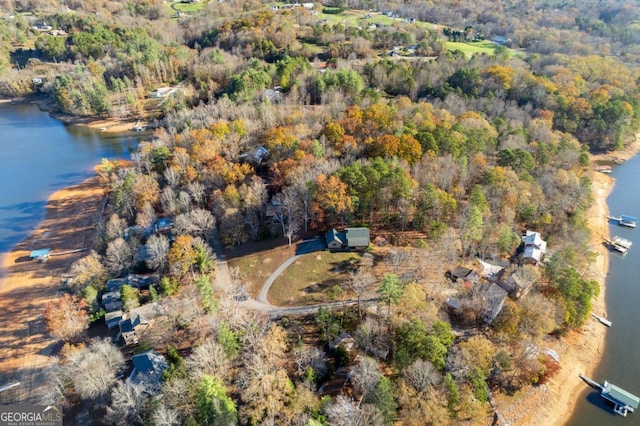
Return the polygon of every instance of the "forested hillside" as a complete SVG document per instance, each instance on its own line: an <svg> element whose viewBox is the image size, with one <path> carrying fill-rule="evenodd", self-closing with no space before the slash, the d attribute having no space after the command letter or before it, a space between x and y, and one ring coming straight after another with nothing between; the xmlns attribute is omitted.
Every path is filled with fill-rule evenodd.
<svg viewBox="0 0 640 426"><path fill-rule="evenodd" d="M75 264L65 303L47 306L76 314L82 327L56 335L66 341L52 380L58 387L45 397L91 415L121 424L283 424L307 425L484 423L491 412L490 394L512 394L525 386L543 384L560 367L542 348L585 323L599 286L579 273L591 260L584 212L591 203L591 184L586 172L590 153L621 148L635 139L640 123L638 48L640 6L612 1L546 2L429 2L344 1L298 5L252 1L214 1L197 3L5 1L0 27L0 92L7 97L38 95L66 114L138 120L155 118L160 124L128 164L105 161L97 168L110 197L95 251ZM220 243L227 251L281 238L288 243L349 226L366 226L376 238L366 251L330 270L340 278L320 292L323 302L343 302L306 316L285 316L275 321L245 305L238 294L258 295L247 283L255 272L241 263L225 275L216 266L215 246ZM158 282L142 292L126 285L120 289L124 312L151 301L166 307L160 338L143 340L135 350L155 349L167 357L168 367L155 385L115 379L125 368L121 353L108 342L90 342L81 334L88 319L104 321L100 302L108 280L131 275L154 273ZM506 267L500 278L470 280L444 274L462 264L480 272L478 258ZM521 247L526 230L538 231L550 248L544 261L527 264ZM498 283L526 287L525 293L496 290ZM164 86L173 89L158 105L150 102ZM158 219L171 219L171 233L158 231ZM102 377L94 382L92 367L99 364Z"/></svg>

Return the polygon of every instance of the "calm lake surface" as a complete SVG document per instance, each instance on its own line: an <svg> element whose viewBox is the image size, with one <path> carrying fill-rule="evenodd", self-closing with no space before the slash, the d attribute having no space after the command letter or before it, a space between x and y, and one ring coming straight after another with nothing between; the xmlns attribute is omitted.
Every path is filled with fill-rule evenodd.
<svg viewBox="0 0 640 426"><path fill-rule="evenodd" d="M103 158L129 158L130 152L137 147L139 137L121 136L107 136L98 131L82 127L67 126L31 104L13 104L5 103L0 105L0 253L8 251L19 242L24 239L43 217L47 199L53 192L67 186L78 183L93 175L93 168Z"/></svg>
<svg viewBox="0 0 640 426"><path fill-rule="evenodd" d="M640 396L640 228L633 229L610 224L610 235L619 235L633 241L633 246L624 257L610 253L610 266L606 287L606 296L607 316L612 322L612 327L608 329L603 358L592 378L600 383L606 380L621 387L635 395ZM640 156L636 156L620 166L616 166L613 172L616 184L607 201L611 215L616 216L622 214L640 217ZM575 397L580 401L569 424L577 426L640 425L640 411L630 413L625 417L614 415L609 407L605 406L598 393L585 385L583 391Z"/></svg>

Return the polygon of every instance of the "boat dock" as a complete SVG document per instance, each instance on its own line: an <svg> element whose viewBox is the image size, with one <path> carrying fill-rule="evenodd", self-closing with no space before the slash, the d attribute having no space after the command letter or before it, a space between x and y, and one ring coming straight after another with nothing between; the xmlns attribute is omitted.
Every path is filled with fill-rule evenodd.
<svg viewBox="0 0 640 426"><path fill-rule="evenodd" d="M632 244L633 243L629 240L618 236L614 236L611 240L605 239L606 243L608 244L609 248L618 252L624 254L628 251Z"/></svg>
<svg viewBox="0 0 640 426"><path fill-rule="evenodd" d="M603 317L600 316L592 313L591 315L597 320L604 325L611 328L612 322Z"/></svg>
<svg viewBox="0 0 640 426"><path fill-rule="evenodd" d="M624 215L622 215L618 217L612 216L607 216L608 220L616 222L621 226L627 226L625 227L635 228L636 226L637 218L632 216Z"/></svg>
<svg viewBox="0 0 640 426"><path fill-rule="evenodd" d="M606 381L602 384L599 383L581 374L578 376L590 386L596 389L600 390L600 396L608 402L613 403L614 407L613 412L622 416L626 416L628 412L634 412L640 404L640 398L621 388Z"/></svg>

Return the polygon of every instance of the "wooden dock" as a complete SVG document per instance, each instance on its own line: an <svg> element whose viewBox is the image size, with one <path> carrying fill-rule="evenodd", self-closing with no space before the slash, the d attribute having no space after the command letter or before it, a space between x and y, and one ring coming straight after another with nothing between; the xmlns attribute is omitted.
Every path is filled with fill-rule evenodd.
<svg viewBox="0 0 640 426"><path fill-rule="evenodd" d="M603 317L600 316L592 313L591 316L593 317L605 326L610 327L612 326L612 322Z"/></svg>
<svg viewBox="0 0 640 426"><path fill-rule="evenodd" d="M601 390L603 389L602 385L594 380L589 378L581 373L580 372L579 377L584 381L590 386L596 389Z"/></svg>

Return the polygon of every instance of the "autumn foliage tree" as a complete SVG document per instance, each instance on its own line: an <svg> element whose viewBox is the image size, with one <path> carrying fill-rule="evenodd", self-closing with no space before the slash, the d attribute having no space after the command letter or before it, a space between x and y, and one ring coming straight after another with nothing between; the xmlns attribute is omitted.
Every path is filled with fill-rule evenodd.
<svg viewBox="0 0 640 426"><path fill-rule="evenodd" d="M66 341L72 340L78 336L87 329L89 324L88 305L84 300L80 300L74 295L65 294L54 301L49 302L45 305L43 315L44 315L46 331L56 337Z"/></svg>

